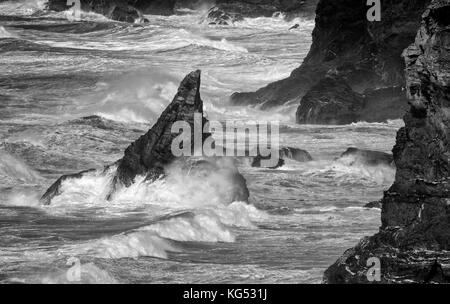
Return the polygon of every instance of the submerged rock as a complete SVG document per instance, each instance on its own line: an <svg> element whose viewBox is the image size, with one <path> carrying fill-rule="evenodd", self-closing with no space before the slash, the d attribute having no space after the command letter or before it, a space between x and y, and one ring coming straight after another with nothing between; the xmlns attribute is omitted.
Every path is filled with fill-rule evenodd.
<svg viewBox="0 0 450 304"><path fill-rule="evenodd" d="M181 83L177 93L172 102L164 111L158 120L148 132L130 145L126 150L122 159L100 171L96 170L88 170L76 174L63 176L52 185L43 196L41 200L43 204L50 204L53 198L63 193L63 184L72 179L80 179L96 171L99 175L112 174L112 179L107 191L107 200L113 199L116 192L122 188L131 186L136 180L136 176L145 176L147 181L152 181L158 178L164 177L167 168L175 163L184 166L189 166L189 172L207 171L211 174L215 174L220 170L223 184L229 190L231 199L242 201L248 201L249 194L244 177L239 172L232 162L228 162L220 158L194 158L184 157L178 158L173 155L171 147L173 140L181 133L172 133L172 125L179 121L187 122L193 131L196 123L194 117L195 113L203 114L203 103L200 97L200 71L195 71L187 75ZM195 143L194 132L191 133L191 143ZM206 140L211 134L204 134L202 141ZM201 130L207 121L203 116ZM97 121L96 117L90 117L91 120Z"/></svg>
<svg viewBox="0 0 450 304"><path fill-rule="evenodd" d="M279 160L277 165L268 169L276 169L285 165L286 160L290 159L299 162L308 162L313 160L312 156L306 151L298 148L288 147L284 147L279 150ZM252 159L251 166L254 167L261 167L261 161L271 159L271 155L266 157L258 155Z"/></svg>
<svg viewBox="0 0 450 304"><path fill-rule="evenodd" d="M358 113L363 107L364 102L362 96L353 91L343 78L335 75L329 75L317 83L302 99L296 114L296 122L300 124L349 124L358 120Z"/></svg>
<svg viewBox="0 0 450 304"><path fill-rule="evenodd" d="M368 203L363 207L367 208L372 209L381 209L382 205L380 201L376 201Z"/></svg>
<svg viewBox="0 0 450 304"><path fill-rule="evenodd" d="M393 156L394 155L378 151L366 150L355 148L348 148L338 159L350 158L352 161L352 163L359 163L371 166L384 165L389 166L393 165Z"/></svg>
<svg viewBox="0 0 450 304"><path fill-rule="evenodd" d="M228 12L222 8L216 7L212 7L208 12L207 16L206 21L209 25L230 25L236 22L241 21L245 18L238 12Z"/></svg>
<svg viewBox="0 0 450 304"><path fill-rule="evenodd" d="M343 256L325 272L324 283L368 283L367 273L369 269L367 262L369 258L375 257L381 261L381 273L380 282L385 283L449 283L450 267L450 98L450 46L450 24L449 20L450 0L434 0L425 11L420 29L413 44L404 51L407 86L411 106L404 118L406 126L398 132L396 144L393 150L397 172L395 181L382 200L381 228L379 233L371 237L364 238L357 246L345 252Z"/></svg>
<svg viewBox="0 0 450 304"><path fill-rule="evenodd" d="M385 122L390 119L395 119L400 117L407 111L408 103L406 93L400 86L376 89L370 89L361 94L354 91L343 78L336 75L330 76L328 75L311 88L302 99L296 113L296 122L299 124L325 124L344 125L361 121L370 122Z"/></svg>

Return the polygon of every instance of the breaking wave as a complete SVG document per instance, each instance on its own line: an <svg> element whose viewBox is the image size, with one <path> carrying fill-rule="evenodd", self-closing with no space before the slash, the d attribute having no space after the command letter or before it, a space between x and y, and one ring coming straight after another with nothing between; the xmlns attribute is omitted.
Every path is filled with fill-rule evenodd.
<svg viewBox="0 0 450 304"><path fill-rule="evenodd" d="M5 1L0 3L0 11L2 15L25 16L29 16L41 11L45 9L48 0L17 0L13 1Z"/></svg>
<svg viewBox="0 0 450 304"><path fill-rule="evenodd" d="M65 254L70 255L83 254L101 258L117 258L147 256L162 258L168 258L168 252L180 251L174 242L235 242L233 227L244 227L250 229L256 228L254 223L265 217L265 213L246 203L240 202L227 203L231 192L223 181L224 177L220 173L214 174L206 180L202 180L198 177L181 175L177 168L169 168L167 177L153 182L145 181L144 177L137 178L135 183L128 188L120 189L115 195L113 200L109 202L104 199L116 168L111 168L106 172L98 171L85 174L81 179L68 179L62 183L61 194L52 200L52 205L44 208L50 214L68 215L84 210L103 208L107 214L121 216L134 213L136 209L143 210L148 216L148 225L119 234L68 246L62 249Z"/></svg>
<svg viewBox="0 0 450 304"><path fill-rule="evenodd" d="M3 26L0 26L0 39L5 38L15 38L16 36L7 31Z"/></svg>
<svg viewBox="0 0 450 304"><path fill-rule="evenodd" d="M8 153L4 151L0 151L0 181L2 181L3 185L14 184L20 183L23 184L32 184L38 182L41 178L39 174L32 169L23 161Z"/></svg>
<svg viewBox="0 0 450 304"><path fill-rule="evenodd" d="M334 184L341 185L359 184L362 185L383 185L388 186L392 184L395 178L396 167L383 164L371 165L365 163L347 159L338 159L334 161L315 161L309 162L303 165L306 169L303 174L306 176L322 179L332 180ZM290 168L287 166L282 168L285 170L295 170L296 168Z"/></svg>

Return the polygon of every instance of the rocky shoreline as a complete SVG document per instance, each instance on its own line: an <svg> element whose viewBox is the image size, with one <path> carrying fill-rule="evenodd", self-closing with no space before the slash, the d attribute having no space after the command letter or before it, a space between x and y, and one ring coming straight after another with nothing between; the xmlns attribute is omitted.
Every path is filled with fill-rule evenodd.
<svg viewBox="0 0 450 304"><path fill-rule="evenodd" d="M381 202L382 208L380 232L372 237L366 237L355 247L346 251L343 256L325 272L324 283L368 283L367 274L371 266L366 263L372 257L378 258L381 263L380 283L450 283L450 120L450 71L449 67L450 59L450 0L434 0L425 11L415 42L402 53L406 64L406 83L411 106L404 118L406 126L398 132L396 145L393 150L397 172L395 182L385 194Z"/></svg>

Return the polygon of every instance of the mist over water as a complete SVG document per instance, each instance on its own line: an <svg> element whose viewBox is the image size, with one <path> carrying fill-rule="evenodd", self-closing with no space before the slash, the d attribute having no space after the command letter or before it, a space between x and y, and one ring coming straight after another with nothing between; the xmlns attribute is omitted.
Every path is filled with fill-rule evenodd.
<svg viewBox="0 0 450 304"><path fill-rule="evenodd" d="M395 133L403 122L395 120L385 124L358 123L346 126L300 126L294 124L295 106L286 106L267 112L248 107L230 107L227 99L234 91L251 91L288 76L309 51L314 20L298 19L287 22L282 17L247 19L232 26L207 26L200 11L169 17L149 16L150 24L127 24L114 22L95 14L83 13L81 23L67 20L68 12L52 13L42 11L44 1L0 2L0 274L0 282L67 283L68 258L75 257L81 260L83 283L319 283L324 269L357 240L376 231L379 224L379 211L362 208L366 203L379 199L393 181L395 170L387 165L370 166L355 159L336 159L349 147L389 152L395 141ZM128 145L149 129L172 99L183 76L193 69L202 69L202 97L208 118L222 120L280 120L280 145L308 150L314 158L313 162L301 163L288 160L285 166L275 170L252 168L245 161L239 168L246 179L251 193L251 205L240 202L229 203L221 174L207 181L184 177L174 168L167 179L149 183L142 179L130 188L121 190L111 203L104 200L106 188L112 176L100 168L120 158ZM48 206L40 205L38 199L60 174L72 173L91 168L99 169L78 181L63 185L64 193ZM298 30L287 30L295 23L301 24Z"/></svg>

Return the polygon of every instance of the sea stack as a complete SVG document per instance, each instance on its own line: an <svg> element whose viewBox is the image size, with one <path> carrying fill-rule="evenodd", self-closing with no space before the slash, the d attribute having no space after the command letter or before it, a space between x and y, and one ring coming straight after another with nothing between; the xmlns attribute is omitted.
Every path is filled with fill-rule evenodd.
<svg viewBox="0 0 450 304"><path fill-rule="evenodd" d="M173 100L164 111L150 130L130 145L125 151L123 158L101 170L92 169L71 175L62 176L48 189L41 199L42 203L46 205L51 204L52 199L61 194L64 190L63 184L75 179L83 178L87 174L92 175L113 174L109 188L105 190L107 194L106 199L111 200L119 189L130 186L134 183L137 176L144 176L149 181L165 176L166 168L176 161L180 166L188 167L186 175L197 171L195 167L201 167L202 178L208 178L208 173L220 171L223 175L223 182L231 191L230 197L235 201L248 201L249 193L245 180L231 160L218 158L195 157L190 158L185 156L177 158L173 154L171 149L172 141L181 133L172 133L172 125L178 121L187 122L194 131L196 121L194 118L195 114L201 114L203 118L199 127L203 130L203 125L208 121L203 115L203 102L200 96L201 71L197 70L190 73L183 79ZM211 134L207 133L203 135L202 141L206 140ZM191 144L196 140L192 131Z"/></svg>
<svg viewBox="0 0 450 304"><path fill-rule="evenodd" d="M406 79L407 89L410 100L410 108L404 118L405 126L398 132L396 144L393 150L397 172L395 181L382 200L381 228L378 234L365 238L355 247L346 251L342 257L325 272L324 283L368 283L368 270L374 265L368 262L370 258L380 259L380 280L374 280L383 283L450 283L450 131L450 0L434 0L428 7L422 17L422 22L414 43L403 52L406 65Z"/></svg>

